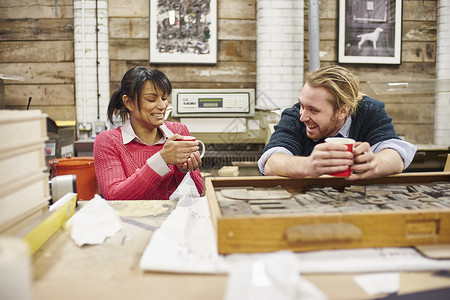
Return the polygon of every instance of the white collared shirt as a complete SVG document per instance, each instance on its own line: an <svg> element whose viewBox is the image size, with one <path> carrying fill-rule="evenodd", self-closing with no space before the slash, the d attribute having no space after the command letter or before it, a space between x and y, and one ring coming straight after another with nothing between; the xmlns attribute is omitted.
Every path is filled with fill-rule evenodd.
<svg viewBox="0 0 450 300"><path fill-rule="evenodd" d="M170 169L161 156L159 152L147 159L147 165L160 175L161 177L166 175L171 171ZM124 145L129 143L134 140L141 144L146 145L135 133L133 128L129 119L121 126L122 137ZM165 124L164 124L159 127L160 131L163 135L161 139L156 143L154 145L164 144L167 139L175 134L170 130L169 130Z"/></svg>

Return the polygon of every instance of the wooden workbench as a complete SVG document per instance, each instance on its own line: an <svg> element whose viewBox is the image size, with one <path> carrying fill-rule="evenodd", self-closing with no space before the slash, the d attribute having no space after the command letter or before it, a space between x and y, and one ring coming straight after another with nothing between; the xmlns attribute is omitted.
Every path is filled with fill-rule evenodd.
<svg viewBox="0 0 450 300"><path fill-rule="evenodd" d="M33 300L109 299L132 300L146 299L183 300L196 299L218 300L223 299L228 277L224 275L200 275L147 272L140 269L138 265L140 258L152 235L152 231L123 221L124 229L101 245L77 247L67 232L60 230L33 256ZM159 226L176 205L174 201L110 201L109 204L118 211L120 216L152 226ZM309 274L304 276L318 287L331 299L372 299L353 280L353 274L338 275ZM412 273L400 273L400 292L404 293L446 287L450 287L450 277L435 276L428 272L416 272ZM78 208L83 206L85 202L81 202Z"/></svg>

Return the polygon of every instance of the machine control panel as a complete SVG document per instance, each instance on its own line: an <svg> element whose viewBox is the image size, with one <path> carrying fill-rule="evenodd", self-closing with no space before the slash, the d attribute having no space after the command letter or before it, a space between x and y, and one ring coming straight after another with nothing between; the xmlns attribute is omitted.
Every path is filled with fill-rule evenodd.
<svg viewBox="0 0 450 300"><path fill-rule="evenodd" d="M254 116L255 97L253 89L174 89L172 95L172 103L173 111L172 113L174 117L204 117L208 116L219 117L237 117Z"/></svg>

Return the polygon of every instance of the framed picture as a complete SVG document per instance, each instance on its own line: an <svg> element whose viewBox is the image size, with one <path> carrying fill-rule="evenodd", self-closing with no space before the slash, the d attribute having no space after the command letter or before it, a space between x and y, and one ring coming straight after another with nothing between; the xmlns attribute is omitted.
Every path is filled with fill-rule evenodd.
<svg viewBox="0 0 450 300"><path fill-rule="evenodd" d="M377 64L401 64L402 6L402 0L339 0L339 23L338 46L338 63Z"/></svg>
<svg viewBox="0 0 450 300"><path fill-rule="evenodd" d="M149 59L150 63L188 64L188 63L201 64L217 64L217 0L206 0L202 1L188 0L168 0L164 1L156 0L150 0L150 51Z"/></svg>

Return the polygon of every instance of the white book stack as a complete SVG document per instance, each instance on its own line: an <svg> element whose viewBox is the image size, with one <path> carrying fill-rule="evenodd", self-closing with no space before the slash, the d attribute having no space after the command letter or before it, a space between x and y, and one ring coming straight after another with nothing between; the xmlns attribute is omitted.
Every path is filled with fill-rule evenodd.
<svg viewBox="0 0 450 300"><path fill-rule="evenodd" d="M50 197L49 186L49 175L46 171L45 156L44 150L47 137L47 126L46 115L37 110L0 110L0 232L1 232L40 211L47 209Z"/></svg>

